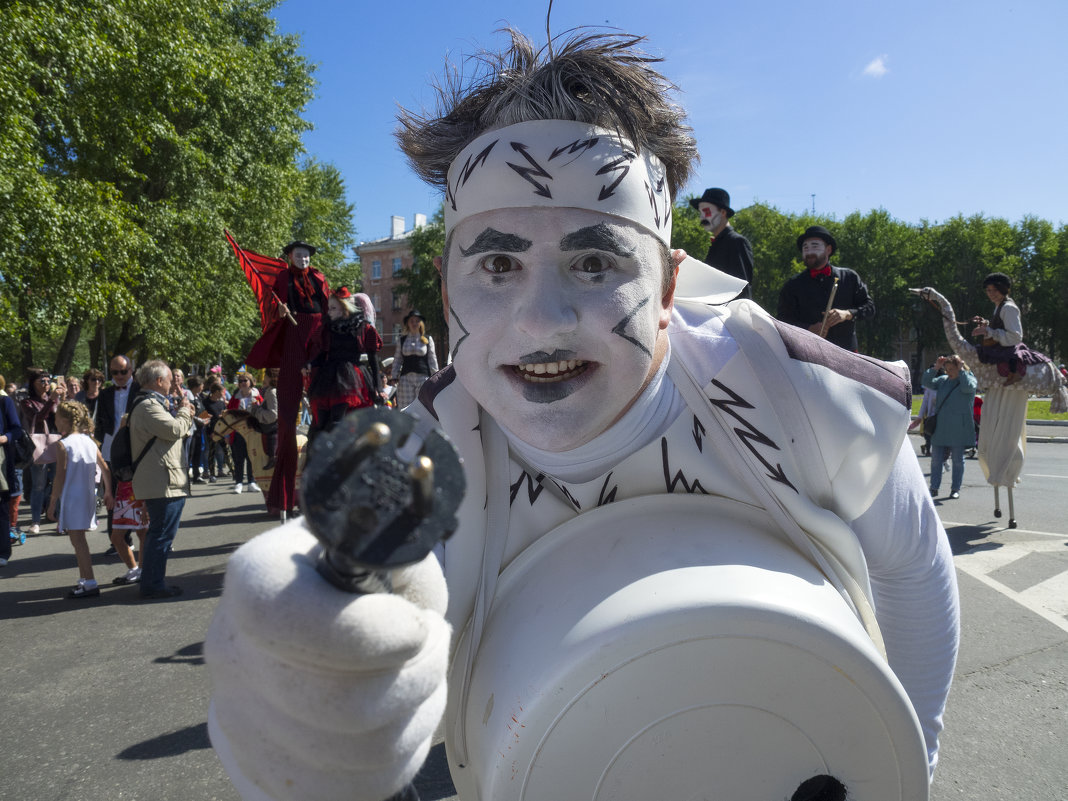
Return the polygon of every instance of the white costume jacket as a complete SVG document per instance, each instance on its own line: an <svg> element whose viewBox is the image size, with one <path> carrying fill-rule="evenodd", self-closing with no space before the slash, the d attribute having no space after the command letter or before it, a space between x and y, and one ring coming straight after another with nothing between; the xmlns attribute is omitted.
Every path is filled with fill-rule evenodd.
<svg viewBox="0 0 1068 801"><path fill-rule="evenodd" d="M530 466L508 449L507 438L486 419L449 367L429 379L409 413L436 421L456 445L466 466L467 486L458 529L440 553L449 590L448 619L458 637L474 614L476 628L485 620L498 572L543 533L600 505L633 497L667 493L711 493L777 509L778 519L796 522L791 540L831 578L856 611L902 683L919 717L933 771L943 709L954 667L959 626L955 578L947 540L930 501L920 466L905 439L912 404L907 368L847 352L806 331L776 321L754 303L744 300L718 307L677 302L669 332L671 348L668 376L684 395L685 407L660 435L591 480L568 483ZM457 707L461 688L450 686L450 709ZM708 402L685 390L688 377Z"/></svg>

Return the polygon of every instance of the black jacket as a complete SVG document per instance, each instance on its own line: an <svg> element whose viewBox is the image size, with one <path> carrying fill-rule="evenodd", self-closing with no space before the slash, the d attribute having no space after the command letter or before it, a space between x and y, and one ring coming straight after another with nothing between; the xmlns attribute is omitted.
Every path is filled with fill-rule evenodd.
<svg viewBox="0 0 1068 801"><path fill-rule="evenodd" d="M720 233L711 243L704 261L711 266L723 272L747 281L749 285L737 296L752 299L753 256L749 241L728 225Z"/></svg>
<svg viewBox="0 0 1068 801"><path fill-rule="evenodd" d="M115 394L116 388L113 384L106 387L101 391L97 401L97 410L94 437L98 442L103 443L104 436L115 433L119 421L115 419L114 410ZM129 413L132 409L134 400L140 389L138 382L132 379L129 385L130 389L127 398L125 413Z"/></svg>
<svg viewBox="0 0 1068 801"><path fill-rule="evenodd" d="M851 269L831 265L831 275L813 278L807 268L787 281L780 293L776 317L783 322L806 328L822 320L836 276L839 280L832 308L852 311L853 319L828 329L827 340L851 351L858 351L855 321L872 317L875 312L875 306L866 286L857 273Z"/></svg>

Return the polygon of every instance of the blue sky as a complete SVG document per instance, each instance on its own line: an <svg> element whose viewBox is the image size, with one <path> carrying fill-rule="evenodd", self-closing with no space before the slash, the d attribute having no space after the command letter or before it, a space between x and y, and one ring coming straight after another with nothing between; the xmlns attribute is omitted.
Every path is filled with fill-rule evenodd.
<svg viewBox="0 0 1068 801"><path fill-rule="evenodd" d="M728 189L735 210L758 200L792 213L811 209L838 217L882 207L904 222L940 221L962 212L1018 220L1028 214L1068 224L1068 57L1068 1L931 0L749 1L668 4L619 0L613 3L555 0L552 16L553 34L581 25L609 26L649 37L646 50L665 59L660 69L682 89L677 101L688 111L703 158L686 192L698 194L711 185ZM280 32L300 34L304 55L317 66L316 97L304 115L315 127L304 139L308 154L339 167L355 210L356 235L360 242L388 235L390 214L403 215L410 228L414 212L433 213L441 196L412 175L392 140L397 106L424 107L433 102L429 81L442 75L447 58L456 63L481 48L498 49L506 40L494 31L508 23L543 44L547 2L369 2L365 0L284 0L275 13Z"/></svg>

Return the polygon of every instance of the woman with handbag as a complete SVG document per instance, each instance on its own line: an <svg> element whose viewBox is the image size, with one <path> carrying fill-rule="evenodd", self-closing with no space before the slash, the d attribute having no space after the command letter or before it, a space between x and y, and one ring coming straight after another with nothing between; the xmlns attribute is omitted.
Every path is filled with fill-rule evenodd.
<svg viewBox="0 0 1068 801"><path fill-rule="evenodd" d="M32 485L30 494L31 514L30 534L39 534L47 487L55 475L56 445L61 438L54 426L54 414L59 403L66 399L66 386L64 381L53 382L49 372L37 367L27 369L27 396L20 402L23 427L34 441L35 451L34 463L30 472Z"/></svg>
<svg viewBox="0 0 1068 801"><path fill-rule="evenodd" d="M940 356L932 367L925 371L922 380L922 385L937 392L934 414L925 419L934 424L931 445L930 492L932 497L938 496L944 465L947 455L952 459L951 499L958 499L963 479L965 450L972 447L975 442L975 427L973 417L973 406L977 383L976 379L959 355L955 354L949 357ZM940 369L945 369L945 375L938 375Z"/></svg>

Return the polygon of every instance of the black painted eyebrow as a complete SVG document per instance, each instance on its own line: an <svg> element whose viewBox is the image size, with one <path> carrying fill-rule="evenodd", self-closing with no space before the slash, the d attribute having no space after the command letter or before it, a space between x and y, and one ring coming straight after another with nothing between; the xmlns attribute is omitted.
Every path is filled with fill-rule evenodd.
<svg viewBox="0 0 1068 801"><path fill-rule="evenodd" d="M597 225L585 227L564 236L560 241L560 248L564 251L572 251L588 249L594 249L607 251L621 257L631 257L636 252L636 248L627 246L622 243L611 227L604 223L598 223Z"/></svg>
<svg viewBox="0 0 1068 801"><path fill-rule="evenodd" d="M531 241L513 234L504 233L492 228L487 228L478 235L473 243L468 248L458 247L464 257L487 252L496 252L517 253L526 251L533 245Z"/></svg>

